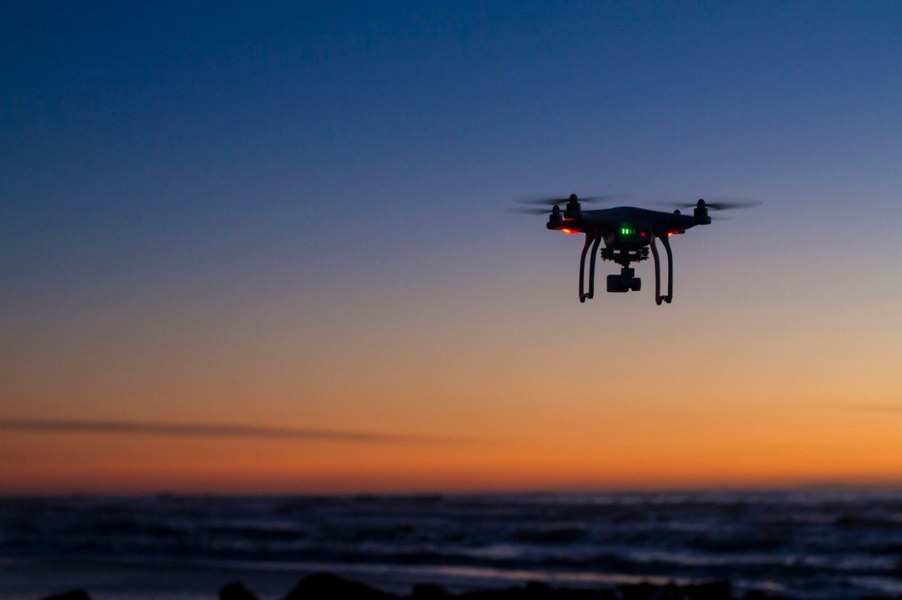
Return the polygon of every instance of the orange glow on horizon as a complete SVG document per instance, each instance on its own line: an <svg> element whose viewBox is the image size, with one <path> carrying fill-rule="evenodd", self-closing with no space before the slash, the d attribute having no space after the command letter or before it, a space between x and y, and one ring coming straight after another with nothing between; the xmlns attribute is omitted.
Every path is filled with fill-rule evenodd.
<svg viewBox="0 0 902 600"><path fill-rule="evenodd" d="M448 299L439 279L402 286L374 282L366 294L340 296L335 289L316 297L278 291L288 299L214 312L205 297L196 306L163 304L134 323L108 325L104 336L95 335L110 319L108 312L79 313L77 322L38 337L33 324L6 332L8 347L17 349L1 367L4 398L14 399L1 417L11 419L218 424L254 428L371 433L380 440L329 438L270 439L83 432L0 431L0 493L208 493L429 492L656 489L789 486L826 482L902 484L902 407L894 408L900 387L898 310L849 311L838 321L832 309L811 305L802 315L780 311L772 304L734 306L747 300L747 288L706 281L704 293L689 282L670 311L656 310L649 297L603 297L593 309L568 305L570 288L549 291L553 319L547 302L511 301L511 290L491 287L498 272L489 264L480 290ZM728 311L708 310L709 290L717 288ZM687 264L683 281L703 276L704 268ZM885 315L879 322L867 321L872 313ZM530 279L529 294L542 294Z"/></svg>
<svg viewBox="0 0 902 600"><path fill-rule="evenodd" d="M54 493L153 493L163 491L190 493L331 493L477 492L551 490L657 490L695 488L753 488L838 482L888 485L902 483L902 442L892 421L875 426L867 417L820 417L806 409L786 411L780 424L746 413L698 403L693 414L682 413L682 402L641 418L646 402L609 407L577 418L567 415L578 403L560 398L561 412L526 398L521 411L498 414L496 408L479 423L468 419L449 421L434 433L453 439L384 442L312 440L259 440L80 434L42 435L15 432L4 436L3 448L17 448L20 459L0 462L0 493L21 492ZM506 430L493 429L491 422L508 422Z"/></svg>

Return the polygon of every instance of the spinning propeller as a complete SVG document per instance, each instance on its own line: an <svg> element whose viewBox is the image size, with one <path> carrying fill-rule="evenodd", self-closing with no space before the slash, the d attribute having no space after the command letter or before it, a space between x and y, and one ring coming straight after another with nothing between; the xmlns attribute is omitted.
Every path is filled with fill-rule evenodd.
<svg viewBox="0 0 902 600"><path fill-rule="evenodd" d="M724 200L708 201L700 199L696 202L659 202L657 205L671 207L678 209L685 208L692 208L697 216L708 215L708 210L719 211L750 208L759 206L762 202L745 200ZM708 218L715 220L729 220L731 217L718 216Z"/></svg>
<svg viewBox="0 0 902 600"><path fill-rule="evenodd" d="M526 198L515 199L516 203L523 204L538 205L550 207L563 205L570 210L579 210L580 203L595 204L609 202L624 197L620 194L595 195L583 197L579 197L575 194L571 194L568 198L552 197ZM507 210L513 212L526 214L545 215L550 211L546 208L513 207Z"/></svg>
<svg viewBox="0 0 902 600"><path fill-rule="evenodd" d="M664 206L668 206L676 208L697 208L701 207L718 211L725 210L750 208L758 206L762 204L761 202L744 200L738 201L708 201L700 199L696 202L663 202L658 204Z"/></svg>

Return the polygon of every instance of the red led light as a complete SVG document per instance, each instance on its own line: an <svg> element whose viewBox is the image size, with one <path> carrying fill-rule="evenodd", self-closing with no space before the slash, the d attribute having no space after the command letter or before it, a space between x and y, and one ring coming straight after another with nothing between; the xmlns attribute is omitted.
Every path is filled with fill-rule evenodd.
<svg viewBox="0 0 902 600"><path fill-rule="evenodd" d="M560 231L562 231L567 234L575 234L579 232L570 229L564 228Z"/></svg>

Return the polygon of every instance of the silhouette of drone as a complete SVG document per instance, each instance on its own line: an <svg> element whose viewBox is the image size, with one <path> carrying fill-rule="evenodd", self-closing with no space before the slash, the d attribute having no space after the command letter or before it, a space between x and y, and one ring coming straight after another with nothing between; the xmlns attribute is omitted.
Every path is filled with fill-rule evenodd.
<svg viewBox="0 0 902 600"><path fill-rule="evenodd" d="M693 215L681 214L679 210L665 212L634 207L622 207L582 211L581 202L591 203L609 200L611 196L597 196L580 199L573 193L568 199L550 198L523 200L518 202L552 206L546 228L571 234L584 233L585 239L580 260L579 302L594 298L594 281L596 260L602 240L605 247L600 250L601 260L609 260L621 265L621 273L607 275L607 292L618 293L641 290L641 279L635 276L635 270L629 264L646 260L651 250L655 268L655 300L658 305L671 302L673 297L673 260L669 238L698 225L709 225L712 220L707 211L756 206L758 202L707 202L701 198L695 204L676 204L687 209L694 206ZM661 295L661 272L656 240L661 241L667 255L668 271L667 295ZM532 214L548 214L548 209L519 207L514 211ZM588 292L585 291L585 261L591 246L591 253L588 280Z"/></svg>

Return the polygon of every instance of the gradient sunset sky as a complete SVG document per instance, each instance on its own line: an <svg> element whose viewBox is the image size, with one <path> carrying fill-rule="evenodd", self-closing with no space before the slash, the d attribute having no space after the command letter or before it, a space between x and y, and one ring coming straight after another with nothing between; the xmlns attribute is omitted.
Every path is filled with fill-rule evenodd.
<svg viewBox="0 0 902 600"><path fill-rule="evenodd" d="M365 492L658 489L855 483L902 484L902 2L347 2L243 3L5 2L0 13L0 493L139 492ZM673 239L676 278L673 305L655 306L651 262L637 265L643 291L577 301L579 238L545 230L543 218L504 212L518 196L623 193L632 206L704 198L753 199L763 204ZM599 278L618 269L599 262Z"/></svg>

